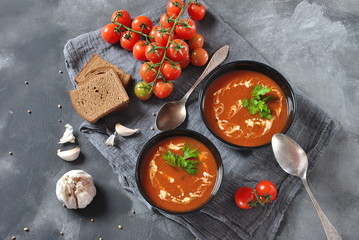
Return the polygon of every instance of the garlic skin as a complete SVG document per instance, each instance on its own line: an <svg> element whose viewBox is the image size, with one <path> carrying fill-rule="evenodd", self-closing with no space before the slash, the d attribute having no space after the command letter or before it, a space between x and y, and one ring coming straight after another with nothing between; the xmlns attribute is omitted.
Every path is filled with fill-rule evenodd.
<svg viewBox="0 0 359 240"><path fill-rule="evenodd" d="M105 145L110 146L114 146L115 144L115 138L116 132L113 133L115 134L110 135L107 140L106 139Z"/></svg>
<svg viewBox="0 0 359 240"><path fill-rule="evenodd" d="M56 185L56 195L59 201L64 204L67 208L72 209L84 208L91 203L93 199L96 194L96 188L94 184L92 176L86 172L82 170L71 170L63 175L58 181Z"/></svg>
<svg viewBox="0 0 359 240"><path fill-rule="evenodd" d="M60 150L62 149L58 149L57 151L57 155L61 158L66 161L73 161L77 159L79 157L80 153L80 148L76 147L74 148L69 150L63 151Z"/></svg>
<svg viewBox="0 0 359 240"><path fill-rule="evenodd" d="M61 138L58 143L61 144L67 143L68 142L75 143L75 136L73 134L73 128L70 124L66 124L65 127L66 129L62 137Z"/></svg>
<svg viewBox="0 0 359 240"><path fill-rule="evenodd" d="M141 130L137 128L135 129L131 129L124 126L119 123L118 122L115 126L115 129L118 135L123 136L130 136L134 134L135 133L140 131Z"/></svg>

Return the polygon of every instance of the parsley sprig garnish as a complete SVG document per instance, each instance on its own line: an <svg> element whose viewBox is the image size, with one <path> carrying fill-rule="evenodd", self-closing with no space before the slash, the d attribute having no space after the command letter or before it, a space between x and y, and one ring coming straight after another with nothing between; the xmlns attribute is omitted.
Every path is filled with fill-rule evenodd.
<svg viewBox="0 0 359 240"><path fill-rule="evenodd" d="M253 97L249 100L245 97L242 101L242 106L247 108L249 111L251 115L255 115L258 111L259 113L260 118L265 118L270 120L273 118L271 114L271 111L266 103L274 98L270 95L264 96L272 90L268 87L264 87L258 84L259 85L255 85L253 90L251 94Z"/></svg>
<svg viewBox="0 0 359 240"><path fill-rule="evenodd" d="M180 154L175 154L170 150L166 151L168 152L162 155L166 163L174 167L178 167L182 168L192 175L194 175L198 172L197 166L202 162L194 159L198 159L199 153L198 149L191 148L186 144L185 143L182 149L183 153L183 156L179 155Z"/></svg>

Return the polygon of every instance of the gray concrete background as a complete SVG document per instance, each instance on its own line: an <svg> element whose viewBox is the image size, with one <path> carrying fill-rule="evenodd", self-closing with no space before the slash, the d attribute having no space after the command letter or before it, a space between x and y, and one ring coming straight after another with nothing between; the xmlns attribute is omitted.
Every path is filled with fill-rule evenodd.
<svg viewBox="0 0 359 240"><path fill-rule="evenodd" d="M107 23L112 12L118 9L126 9L134 16L163 5L167 1L61 0L20 0L16 1L0 0L0 212L0 239L10 239L13 235L20 239L105 239L194 239L186 229L149 211L130 194L121 188L107 161L99 153L77 130L82 121L72 108L67 91L72 87L66 73L62 51L67 40L86 32L100 28ZM359 126L358 122L359 110L359 4L357 0L315 0L311 1L293 0L264 0L220 1L208 0L208 4L278 70L339 122L342 128L309 176L309 183L322 208L344 239L358 239L359 221L359 150ZM302 188L286 213L276 239L325 239L325 233L306 193ZM67 170L82 169L93 175L99 193L93 203L85 209L77 211L66 210L57 200L55 194L56 182ZM56 156L57 142L64 130L65 123L69 123L76 128L77 144L82 150L81 158L72 163L64 162ZM30 232L23 232L24 227L30 228ZM118 229L116 225L123 225L123 230ZM65 236L58 235L61 230ZM72 147L67 144L64 149ZM59 70L65 71L60 75ZM61 109L56 106L62 104Z"/></svg>

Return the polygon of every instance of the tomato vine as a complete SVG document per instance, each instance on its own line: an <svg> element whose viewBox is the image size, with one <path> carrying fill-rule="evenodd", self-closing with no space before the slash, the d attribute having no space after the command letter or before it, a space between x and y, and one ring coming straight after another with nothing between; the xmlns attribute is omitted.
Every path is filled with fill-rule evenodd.
<svg viewBox="0 0 359 240"><path fill-rule="evenodd" d="M185 3L181 0L170 0L167 5L167 11L160 19L160 26L152 26L151 20L147 17L143 16L139 16L134 19L131 25L131 19L127 11L123 10L116 11L112 14L111 23L118 27L115 27L106 25L102 31L102 35L103 39L111 44L120 41L122 47L127 50L134 51L134 57L142 61L149 60L150 67L146 68L148 72L156 70L156 74L152 82L145 78L141 85L141 89L146 85L147 93L152 94L153 90L156 96L160 98L166 97L170 95L173 89L172 81L176 79L181 73L181 69L188 66L191 61L190 54L190 50L195 50L188 46L185 40L190 40L196 33L196 23L192 20L200 19L192 14L196 11L204 17L205 9L202 3L195 1L188 1ZM168 91L160 96L156 95L156 85L159 80L168 85ZM203 66L208 61L208 53L203 49L205 53L201 65L193 63L196 66ZM182 19L183 15L186 10L192 15L193 19ZM200 6L201 10L190 11L189 6ZM138 54L137 51L142 51L146 54ZM139 36L143 36L144 40L139 39ZM108 26L109 30L103 31ZM144 44L136 44L140 41ZM131 41L131 37L136 39ZM202 47L203 45L203 36L202 38Z"/></svg>

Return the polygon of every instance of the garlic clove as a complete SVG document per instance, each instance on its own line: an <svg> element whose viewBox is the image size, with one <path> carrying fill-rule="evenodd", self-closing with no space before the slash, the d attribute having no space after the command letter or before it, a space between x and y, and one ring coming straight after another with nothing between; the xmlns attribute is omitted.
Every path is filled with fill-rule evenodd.
<svg viewBox="0 0 359 240"><path fill-rule="evenodd" d="M140 129L131 129L124 126L119 123L118 122L115 126L115 129L118 135L119 134L121 136L130 136L134 134L135 133L140 131Z"/></svg>
<svg viewBox="0 0 359 240"><path fill-rule="evenodd" d="M61 158L66 161L73 161L77 159L79 157L80 153L80 148L76 147L70 150L62 151L60 150L62 149L58 149L57 151L57 155Z"/></svg>
<svg viewBox="0 0 359 240"><path fill-rule="evenodd" d="M70 124L66 124L65 127L66 129L63 135L59 141L58 143L61 144L69 142L74 143L75 143L75 136L73 134L73 128Z"/></svg>
<svg viewBox="0 0 359 240"><path fill-rule="evenodd" d="M108 139L106 140L105 144L108 146L114 146L115 144L115 138L116 132L113 133L115 134L110 135Z"/></svg>

